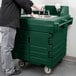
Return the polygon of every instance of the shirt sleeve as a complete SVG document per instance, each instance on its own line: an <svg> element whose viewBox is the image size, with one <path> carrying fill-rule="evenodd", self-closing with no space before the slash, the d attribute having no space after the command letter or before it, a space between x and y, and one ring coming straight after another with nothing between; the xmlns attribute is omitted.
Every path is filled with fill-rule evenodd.
<svg viewBox="0 0 76 76"><path fill-rule="evenodd" d="M31 14L32 10L31 7L33 4L34 3L30 0L15 0L15 1L20 7L24 9L27 14Z"/></svg>
<svg viewBox="0 0 76 76"><path fill-rule="evenodd" d="M31 7L33 4L33 2L30 0L29 2Z"/></svg>

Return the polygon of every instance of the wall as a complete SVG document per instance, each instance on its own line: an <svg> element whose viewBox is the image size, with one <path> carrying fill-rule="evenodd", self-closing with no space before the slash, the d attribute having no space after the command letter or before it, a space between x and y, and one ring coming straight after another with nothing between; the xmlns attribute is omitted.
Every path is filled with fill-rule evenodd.
<svg viewBox="0 0 76 76"><path fill-rule="evenodd" d="M60 0L32 0L35 4L40 5L48 5L52 4L59 3L62 1Z"/></svg>
<svg viewBox="0 0 76 76"><path fill-rule="evenodd" d="M1 4L2 0L0 0L0 6L1 8Z"/></svg>
<svg viewBox="0 0 76 76"><path fill-rule="evenodd" d="M1 40L2 36L0 32L0 42L1 44ZM0 6L1 8L1 4L2 0L0 0ZM1 29L0 28L0 30L1 30Z"/></svg>
<svg viewBox="0 0 76 76"><path fill-rule="evenodd" d="M68 5L70 7L69 11L70 9L70 13L73 18L74 18L73 23L69 28L68 31L67 44L67 54L68 56L72 56L76 57L76 0L62 0L61 4L64 5Z"/></svg>
<svg viewBox="0 0 76 76"><path fill-rule="evenodd" d="M57 3L60 3L62 5L68 5L70 9L69 8L71 16L74 18L73 24L69 27L67 35L67 56L71 56L76 57L76 20L75 22L76 18L76 0L31 0L37 5L41 5L52 4L50 5L54 4L53 5ZM1 33L0 35L0 43L1 41ZM0 3L1 5L1 2ZM0 0L0 1L1 1L1 0Z"/></svg>

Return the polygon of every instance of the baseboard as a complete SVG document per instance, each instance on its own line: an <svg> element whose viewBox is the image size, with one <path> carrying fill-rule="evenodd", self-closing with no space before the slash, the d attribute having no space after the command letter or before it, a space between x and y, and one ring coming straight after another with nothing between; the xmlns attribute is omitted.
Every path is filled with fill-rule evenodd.
<svg viewBox="0 0 76 76"><path fill-rule="evenodd" d="M76 62L76 57L69 56L65 56L64 59L64 60L72 62Z"/></svg>

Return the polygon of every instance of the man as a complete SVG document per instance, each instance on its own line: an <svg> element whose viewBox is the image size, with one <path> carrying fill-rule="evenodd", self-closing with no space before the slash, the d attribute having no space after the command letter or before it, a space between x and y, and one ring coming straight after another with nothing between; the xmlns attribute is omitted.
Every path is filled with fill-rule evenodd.
<svg viewBox="0 0 76 76"><path fill-rule="evenodd" d="M21 27L19 25L20 20L19 22L20 14L21 13L20 10L22 7L28 15L29 14L34 17L35 16L32 12L31 6L32 7L33 7L40 11L41 11L41 8L39 8L36 6L35 6L33 2L29 0L2 0L1 12L0 19L0 23L2 35L1 51L1 58L2 68L6 75L8 76L20 74L20 71L15 69L14 66L13 60L11 55L11 51L12 51L14 47L14 43L16 32L16 28L17 28Z"/></svg>

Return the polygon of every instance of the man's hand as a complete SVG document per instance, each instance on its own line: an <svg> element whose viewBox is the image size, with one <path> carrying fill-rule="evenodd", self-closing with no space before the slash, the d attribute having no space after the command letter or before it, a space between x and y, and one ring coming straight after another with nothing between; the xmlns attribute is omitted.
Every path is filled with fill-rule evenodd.
<svg viewBox="0 0 76 76"><path fill-rule="evenodd" d="M43 11L43 8L41 7L39 7L34 4L33 5L32 7L38 10L39 11Z"/></svg>
<svg viewBox="0 0 76 76"><path fill-rule="evenodd" d="M33 13L29 14L33 17L36 17L34 18L38 17L38 15Z"/></svg>

